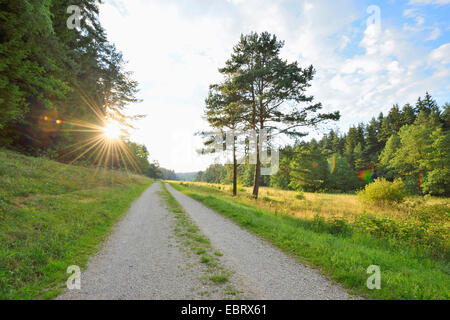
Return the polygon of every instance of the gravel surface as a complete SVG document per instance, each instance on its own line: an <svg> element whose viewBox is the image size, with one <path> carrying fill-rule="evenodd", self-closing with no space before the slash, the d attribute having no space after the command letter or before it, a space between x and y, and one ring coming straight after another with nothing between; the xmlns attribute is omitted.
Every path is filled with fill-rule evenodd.
<svg viewBox="0 0 450 320"><path fill-rule="evenodd" d="M220 292L214 293L198 279L203 267L198 265L198 257L190 257L177 247L177 242L173 234L173 221L171 215L166 209L158 192L161 188L160 183L155 183L146 190L139 199L135 201L124 218L115 226L112 234L100 252L89 260L87 270L81 274L81 290L67 290L56 299L203 299L208 298L212 299L221 298ZM205 290L210 294L205 297Z"/></svg>
<svg viewBox="0 0 450 320"><path fill-rule="evenodd" d="M243 229L231 221L168 185L168 189L177 200L181 204L201 230L211 241L212 245L224 253L223 262L235 271L239 277L243 279L248 290L255 293L254 299L353 299L341 286L334 284L329 280L312 269L303 265L294 258L289 256L266 241Z"/></svg>
<svg viewBox="0 0 450 320"><path fill-rule="evenodd" d="M123 219L115 226L111 235L104 245L101 251L89 260L86 271L81 274L81 290L67 290L55 299L224 299L224 286L220 287L205 283L205 266L199 263L199 256L190 254L174 234L174 215L166 209L159 192L161 188L160 183L154 183L133 204ZM261 299L346 299L351 298L341 286L335 285L312 269L305 266L265 241L243 229L224 217L167 185L168 189L183 207L200 229L210 240L212 247L219 250L224 254L220 259L220 263L233 274L227 286L238 289L239 294L234 298Z"/></svg>

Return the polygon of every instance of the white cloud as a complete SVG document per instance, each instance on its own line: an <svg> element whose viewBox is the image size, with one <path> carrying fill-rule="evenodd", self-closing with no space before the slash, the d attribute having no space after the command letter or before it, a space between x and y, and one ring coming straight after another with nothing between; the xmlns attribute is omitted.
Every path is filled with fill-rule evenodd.
<svg viewBox="0 0 450 320"><path fill-rule="evenodd" d="M417 17L416 18L416 24L419 26L424 24L425 23L425 19L423 17L419 16Z"/></svg>
<svg viewBox="0 0 450 320"><path fill-rule="evenodd" d="M450 64L450 42L446 44L442 45L438 48L434 50L430 53L430 57L433 61L438 62L442 64Z"/></svg>
<svg viewBox="0 0 450 320"><path fill-rule="evenodd" d="M427 38L426 40L428 41L435 40L440 36L442 32L441 31L440 29L436 27L436 29L435 27Z"/></svg>
<svg viewBox="0 0 450 320"><path fill-rule="evenodd" d="M417 8L410 8L403 11L403 16L408 17L414 17L416 16Z"/></svg>
<svg viewBox="0 0 450 320"><path fill-rule="evenodd" d="M345 49L350 42L351 44L351 40L348 36L344 35L340 38L342 39L340 46L339 45L339 50L341 51Z"/></svg>

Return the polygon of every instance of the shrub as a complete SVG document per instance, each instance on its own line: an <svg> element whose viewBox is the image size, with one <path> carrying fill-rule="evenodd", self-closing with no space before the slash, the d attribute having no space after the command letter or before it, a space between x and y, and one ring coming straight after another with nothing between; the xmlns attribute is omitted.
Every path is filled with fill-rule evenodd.
<svg viewBox="0 0 450 320"><path fill-rule="evenodd" d="M404 184L401 179L397 179L392 182L390 182L383 178L379 178L381 179L376 179L373 183L367 184L364 189L358 192L358 198L363 202L368 202L380 204L385 203L390 203L394 202L399 203L403 201L406 195L406 192Z"/></svg>
<svg viewBox="0 0 450 320"><path fill-rule="evenodd" d="M332 235L349 236L352 234L352 229L350 225L344 220L340 218L334 217L328 220L321 216L316 214L313 220L308 222L310 229L316 232L334 234Z"/></svg>
<svg viewBox="0 0 450 320"><path fill-rule="evenodd" d="M329 221L330 224L329 231L331 234L348 236L351 235L352 231L350 226L348 225L346 221L340 218L334 218Z"/></svg>
<svg viewBox="0 0 450 320"><path fill-rule="evenodd" d="M296 195L295 196L296 199L303 200L305 199L303 191L297 191Z"/></svg>

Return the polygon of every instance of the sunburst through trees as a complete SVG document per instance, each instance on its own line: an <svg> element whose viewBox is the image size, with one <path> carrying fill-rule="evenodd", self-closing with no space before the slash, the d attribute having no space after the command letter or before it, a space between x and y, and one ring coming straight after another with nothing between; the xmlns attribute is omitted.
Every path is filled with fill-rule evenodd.
<svg viewBox="0 0 450 320"><path fill-rule="evenodd" d="M59 120L66 126L60 130L77 136L74 139L78 141L65 148L58 160L66 162L70 159L69 163L72 164L78 161L84 163L96 165L97 170L102 169L125 169L127 173L142 173L142 169L138 163L138 160L134 154L130 152L126 140L129 135L128 129L133 127L126 121L128 118L117 112L104 107L100 107L94 104L93 100L82 94L83 100L95 116L95 120L90 122L82 120Z"/></svg>

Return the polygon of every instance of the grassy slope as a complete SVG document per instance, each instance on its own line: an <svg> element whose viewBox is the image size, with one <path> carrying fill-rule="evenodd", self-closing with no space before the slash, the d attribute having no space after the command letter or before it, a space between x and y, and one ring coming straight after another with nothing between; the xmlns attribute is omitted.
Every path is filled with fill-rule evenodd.
<svg viewBox="0 0 450 320"><path fill-rule="evenodd" d="M426 250L411 247L404 243L391 238L376 238L365 232L335 232L337 227L322 220L314 221L303 219L295 218L266 209L257 207L245 201L230 199L225 193L203 186L172 184L175 188L209 207L226 216L240 225L265 238L288 253L292 254L304 262L318 268L335 280L339 281L354 292L369 298L386 299L450 299L450 281L448 260L431 258ZM378 265L381 269L381 290L370 290L365 286L369 275L365 272L370 265Z"/></svg>
<svg viewBox="0 0 450 320"><path fill-rule="evenodd" d="M140 195L153 181L139 176L129 176L120 172L97 172L93 169L66 165L40 158L32 158L8 151L0 150L0 299L19 299L52 298L60 292L68 276L66 270L69 265L77 265L82 268L86 266L88 257L96 251L100 242L105 239L114 224L128 208L134 199Z"/></svg>

